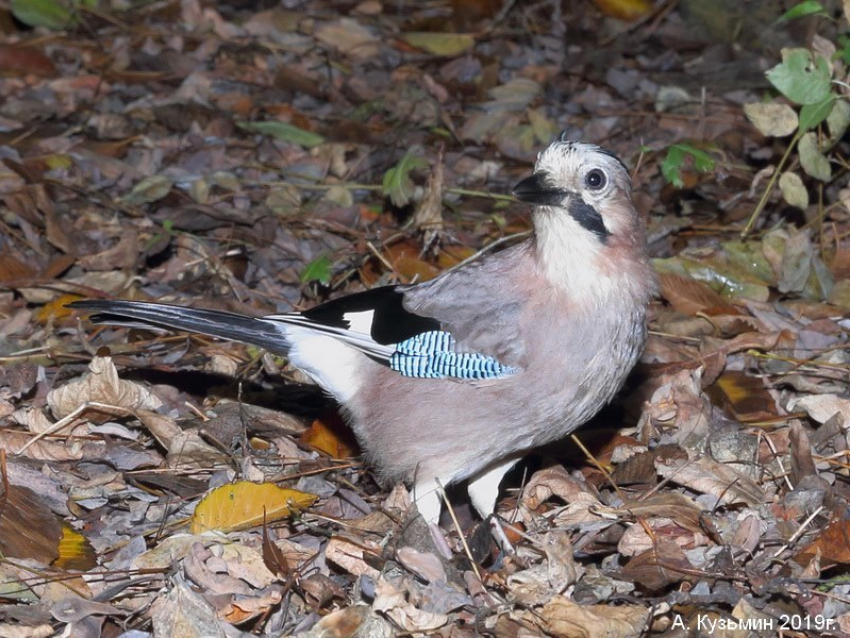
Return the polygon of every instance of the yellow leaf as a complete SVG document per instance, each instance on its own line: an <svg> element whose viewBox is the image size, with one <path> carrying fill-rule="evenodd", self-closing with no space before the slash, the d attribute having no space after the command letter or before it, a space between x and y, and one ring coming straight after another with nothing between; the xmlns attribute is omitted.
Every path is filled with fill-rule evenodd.
<svg viewBox="0 0 850 638"><path fill-rule="evenodd" d="M254 527L262 523L264 514L268 523L287 517L293 509L300 509L312 505L318 497L316 495L279 487L271 483L259 484L245 481L222 486L213 490L203 498L196 508L191 520L190 531L195 534L214 529L226 532Z"/></svg>
<svg viewBox="0 0 850 638"><path fill-rule="evenodd" d="M56 153L48 155L43 158L49 170L62 169L68 170L73 167L73 159L67 154Z"/></svg>
<svg viewBox="0 0 850 638"><path fill-rule="evenodd" d="M62 535L60 539L58 548L59 554L58 558L54 561L53 566L66 570L86 571L96 566L97 562L96 553L86 537L75 530L67 523L62 523Z"/></svg>
<svg viewBox="0 0 850 638"><path fill-rule="evenodd" d="M409 32L402 36L403 40L414 47L435 55L449 57L459 55L474 46L475 42L474 36L470 34L425 32Z"/></svg>
<svg viewBox="0 0 850 638"><path fill-rule="evenodd" d="M36 311L34 317L39 323L46 324L51 319L55 320L67 317L71 315L72 311L64 306L66 304L81 299L80 295L70 295L66 294L60 296L46 304Z"/></svg>
<svg viewBox="0 0 850 638"><path fill-rule="evenodd" d="M632 21L644 16L652 9L652 3L648 0L594 0L595 4L604 14L621 20Z"/></svg>

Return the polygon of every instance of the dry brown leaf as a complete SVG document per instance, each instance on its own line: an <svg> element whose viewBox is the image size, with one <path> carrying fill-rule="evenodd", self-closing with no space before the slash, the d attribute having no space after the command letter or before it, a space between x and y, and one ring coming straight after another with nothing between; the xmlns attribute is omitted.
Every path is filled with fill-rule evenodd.
<svg viewBox="0 0 850 638"><path fill-rule="evenodd" d="M533 475L523 491L522 504L531 510L535 510L542 504L554 496L570 503L577 499L584 499L588 496L592 496L587 485L569 475L564 466L556 466L540 470ZM599 502L594 496L592 501Z"/></svg>
<svg viewBox="0 0 850 638"><path fill-rule="evenodd" d="M779 413L775 404L775 400L765 385L764 380L760 377L754 376L743 371L727 370L718 377L714 385L705 391L715 400L715 403L725 407L730 416L743 423L755 423L775 420Z"/></svg>
<svg viewBox="0 0 850 638"><path fill-rule="evenodd" d="M837 564L845 565L850 563L850 520L834 520L821 532L817 539L796 556L795 560L802 565L806 565L817 556L820 558L822 568Z"/></svg>
<svg viewBox="0 0 850 638"><path fill-rule="evenodd" d="M436 555L431 552L421 552L411 547L400 547L396 553L396 557L403 566L427 582L446 582L447 578L445 570L442 563Z"/></svg>
<svg viewBox="0 0 850 638"><path fill-rule="evenodd" d="M449 620L448 616L444 614L422 610L409 602L407 593L398 589L382 575L376 584L376 595L373 604L373 609L385 614L397 624L404 632L432 632L447 624Z"/></svg>
<svg viewBox="0 0 850 638"><path fill-rule="evenodd" d="M656 517L669 519L685 529L696 532L703 531L700 520L703 510L691 499L685 495L677 492L664 492L654 494L643 500L624 503L621 507L610 510L615 516L628 519L641 518L646 519Z"/></svg>
<svg viewBox="0 0 850 638"><path fill-rule="evenodd" d="M225 638L225 633L216 615L216 611L204 597L194 591L186 584L181 582L170 590L165 597L158 599L158 604L151 609L151 616L154 634L158 636L184 636L188 638Z"/></svg>
<svg viewBox="0 0 850 638"><path fill-rule="evenodd" d="M380 556L381 549L369 542L361 540L353 540L335 535L329 542L325 550L325 559L339 566L349 573L355 576L366 575L376 580L380 577L380 572L366 562L365 557L369 551Z"/></svg>
<svg viewBox="0 0 850 638"><path fill-rule="evenodd" d="M684 276L670 273L662 273L658 275L661 288L661 294L678 311L687 315L695 315L699 313L710 314L737 314L735 307L704 283Z"/></svg>
<svg viewBox="0 0 850 638"><path fill-rule="evenodd" d="M426 281L432 279L440 274L439 269L419 257L421 249L417 243L412 241L399 241L386 248L384 252L384 257L392 266L395 272L407 281Z"/></svg>
<svg viewBox="0 0 850 638"><path fill-rule="evenodd" d="M136 383L119 379L117 371L110 357L101 357L95 356L89 364L89 372L60 388L54 389L48 394L47 401L54 416L61 419L70 414L87 402L95 402L126 409L131 411L139 409L155 410L162 405L161 401L147 389Z"/></svg>
<svg viewBox="0 0 850 638"><path fill-rule="evenodd" d="M28 488L20 486L0 483L0 555L7 557L31 559L46 565L51 564L59 555L59 545L62 534L62 523L41 500L38 495Z"/></svg>
<svg viewBox="0 0 850 638"><path fill-rule="evenodd" d="M654 392L649 405L642 418L641 429L646 432L645 436L652 437L648 430L656 428L675 430L676 440L684 447L698 447L705 439L709 433L711 407L708 400L701 392L701 369L682 370L671 376L668 381Z"/></svg>
<svg viewBox="0 0 850 638"><path fill-rule="evenodd" d="M789 435L791 462L791 480L796 487L805 477L817 477L818 473L812 451L812 447L808 435L800 423L796 420L791 424Z"/></svg>
<svg viewBox="0 0 850 638"><path fill-rule="evenodd" d="M519 612L515 614L531 627L539 627L549 635L561 638L633 638L640 635L647 625L650 611L645 607L623 605L619 606L605 605L594 605L582 606L563 596L559 595L552 598L542 609L525 612Z"/></svg>
<svg viewBox="0 0 850 638"><path fill-rule="evenodd" d="M350 18L342 18L338 20L323 23L316 27L314 35L316 39L335 48L342 53L350 56L355 59L362 60L377 55L379 40L372 32L356 21Z"/></svg>
<svg viewBox="0 0 850 638"><path fill-rule="evenodd" d="M611 479L614 484L619 486L642 485L654 485L657 481L657 473L655 469L654 460L658 453L657 448L653 450L639 453L626 459L619 463L611 474Z"/></svg>
<svg viewBox="0 0 850 638"><path fill-rule="evenodd" d="M757 516L753 515L748 515L739 522L732 540L729 544L733 548L740 548L748 552L753 552L757 547L761 539L762 532L761 527L761 522Z"/></svg>
<svg viewBox="0 0 850 638"><path fill-rule="evenodd" d="M328 576L319 573L315 573L300 581L301 589L312 607L318 609L325 607L335 599L342 601L346 599L345 589Z"/></svg>
<svg viewBox="0 0 850 638"><path fill-rule="evenodd" d="M584 568L575 561L569 533L562 531L553 531L545 535L545 544L546 560L527 569L519 571L509 576L507 581L509 597L513 602L531 606L545 604L555 595L562 593L579 579L584 572Z"/></svg>
<svg viewBox="0 0 850 638"><path fill-rule="evenodd" d="M750 506L765 502L765 493L752 479L729 466L703 455L693 459L686 459L679 457L656 458L656 468L661 476L668 478L673 482L716 497L724 504L744 503Z"/></svg>
<svg viewBox="0 0 850 638"><path fill-rule="evenodd" d="M0 47L0 67L6 75L24 76L30 74L46 77L55 75L57 70L52 61L44 52L35 47L15 45L16 46L4 46Z"/></svg>
<svg viewBox="0 0 850 638"><path fill-rule="evenodd" d="M381 638L390 638L396 634L395 628L386 620L373 611L368 605L356 604L333 612L319 620L308 633L300 634L305 638L347 638L358 636Z"/></svg>
<svg viewBox="0 0 850 638"><path fill-rule="evenodd" d="M11 454L25 454L27 458L35 459L43 461L61 461L80 460L84 458L102 460L104 448L102 443L84 442L80 440L75 440L70 444L64 440L42 440L33 441L33 435L6 428L0 428L0 448L4 449Z"/></svg>
<svg viewBox="0 0 850 638"><path fill-rule="evenodd" d="M619 575L622 579L633 582L650 591L658 591L670 585L688 579L690 574L694 573L694 567L688 560L683 551L676 543L666 539L658 539L655 546L643 553L635 557L621 570Z"/></svg>
<svg viewBox="0 0 850 638"><path fill-rule="evenodd" d="M36 271L28 265L9 254L0 254L0 282L12 282L31 278L36 275Z"/></svg>
<svg viewBox="0 0 850 638"><path fill-rule="evenodd" d="M430 173L426 183L424 195L417 206L411 221L411 225L415 230L423 235L423 245L426 250L434 247L444 229L444 224L442 215L443 205L444 184L443 151L441 147L435 162L432 165Z"/></svg>
<svg viewBox="0 0 850 638"><path fill-rule="evenodd" d="M138 234L133 227L124 230L116 244L107 250L95 254L80 256L79 261L80 265L87 270L106 271L117 269L131 268L139 257L140 247Z"/></svg>
<svg viewBox="0 0 850 638"><path fill-rule="evenodd" d="M178 426L173 418L145 409L136 409L133 414L165 449L171 449L174 440L185 432Z"/></svg>
<svg viewBox="0 0 850 638"><path fill-rule="evenodd" d="M789 401L788 409L794 411L801 409L805 411L811 417L820 423L824 423L834 416L839 414L845 424L850 423L850 400L833 394L825 394L821 395L810 395Z"/></svg>

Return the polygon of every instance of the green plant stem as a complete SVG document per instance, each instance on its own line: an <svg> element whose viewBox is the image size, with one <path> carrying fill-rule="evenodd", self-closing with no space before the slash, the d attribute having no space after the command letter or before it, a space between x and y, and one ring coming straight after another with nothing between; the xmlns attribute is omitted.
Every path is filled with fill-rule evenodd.
<svg viewBox="0 0 850 638"><path fill-rule="evenodd" d="M804 133L799 129L792 139L766 187L764 192L741 234L741 239L746 239L764 208L770 195L774 189L784 167L791 153Z"/></svg>

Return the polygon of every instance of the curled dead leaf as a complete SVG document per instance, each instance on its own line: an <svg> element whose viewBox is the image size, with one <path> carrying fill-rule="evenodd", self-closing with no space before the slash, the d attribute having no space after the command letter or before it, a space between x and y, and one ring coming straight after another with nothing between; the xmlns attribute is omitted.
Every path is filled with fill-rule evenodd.
<svg viewBox="0 0 850 638"><path fill-rule="evenodd" d="M47 401L54 416L61 419L72 413L82 405L89 402L95 402L131 410L141 409L155 410L162 405L160 400L141 385L132 382L119 379L117 371L110 357L94 357L89 365L89 372L60 388L54 389L48 394Z"/></svg>

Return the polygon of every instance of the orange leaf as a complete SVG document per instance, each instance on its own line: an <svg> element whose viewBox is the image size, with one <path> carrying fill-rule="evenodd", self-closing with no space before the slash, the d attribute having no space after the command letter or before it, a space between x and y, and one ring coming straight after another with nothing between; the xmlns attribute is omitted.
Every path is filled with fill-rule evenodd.
<svg viewBox="0 0 850 638"><path fill-rule="evenodd" d="M802 565L807 565L816 555L820 555L821 562L823 567L834 564L850 564L850 520L837 520L829 523L817 539L800 553L795 560Z"/></svg>
<svg viewBox="0 0 850 638"><path fill-rule="evenodd" d="M336 414L329 416L324 416L314 421L311 426L300 438L303 443L335 459L343 459L356 456L357 452L356 446L350 431Z"/></svg>
<svg viewBox="0 0 850 638"><path fill-rule="evenodd" d="M424 281L434 278L440 273L439 269L419 258L421 247L414 241L400 241L386 248L384 254L385 259L391 264L396 273L408 281Z"/></svg>
<svg viewBox="0 0 850 638"><path fill-rule="evenodd" d="M452 245L447 246L440 250L437 260L438 265L441 269L445 270L455 266L464 260L472 256L476 252L472 249L465 246Z"/></svg>

